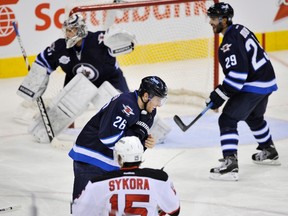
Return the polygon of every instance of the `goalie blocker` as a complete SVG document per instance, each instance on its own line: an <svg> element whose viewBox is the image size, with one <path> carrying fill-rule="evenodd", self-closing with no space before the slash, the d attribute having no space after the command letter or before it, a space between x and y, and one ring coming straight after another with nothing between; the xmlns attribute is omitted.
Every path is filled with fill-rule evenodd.
<svg viewBox="0 0 288 216"><path fill-rule="evenodd" d="M40 65L34 62L31 67L27 75L21 84L17 91L17 95L21 96L23 98L28 101L35 101L37 98L42 96L46 89L49 81L49 76L47 73L46 69Z"/></svg>

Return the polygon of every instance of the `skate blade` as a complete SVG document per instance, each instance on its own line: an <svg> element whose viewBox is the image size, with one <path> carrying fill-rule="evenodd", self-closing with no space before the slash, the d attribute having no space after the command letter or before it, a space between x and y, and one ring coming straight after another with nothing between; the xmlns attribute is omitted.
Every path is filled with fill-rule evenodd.
<svg viewBox="0 0 288 216"><path fill-rule="evenodd" d="M225 174L215 173L210 173L210 174L209 178L213 180L228 181L238 181L239 177L239 176L238 172L230 172Z"/></svg>
<svg viewBox="0 0 288 216"><path fill-rule="evenodd" d="M263 161L254 161L254 160L252 161L256 164L262 165L275 166L280 166L281 164L281 163L278 159L274 160L267 159Z"/></svg>

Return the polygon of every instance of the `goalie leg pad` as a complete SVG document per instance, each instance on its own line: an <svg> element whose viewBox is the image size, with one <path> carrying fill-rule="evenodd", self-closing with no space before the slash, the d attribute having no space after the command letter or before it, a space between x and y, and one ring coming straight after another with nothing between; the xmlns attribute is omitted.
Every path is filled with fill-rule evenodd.
<svg viewBox="0 0 288 216"><path fill-rule="evenodd" d="M107 81L105 81L98 89L98 94L92 99L92 103L98 112L98 110L99 110L107 103L111 100L111 98L121 93L116 89Z"/></svg>
<svg viewBox="0 0 288 216"><path fill-rule="evenodd" d="M152 126L149 133L152 134L152 135L156 141L156 144L164 143L167 135L171 130L171 127L164 122L161 118L156 116L156 117Z"/></svg>
<svg viewBox="0 0 288 216"><path fill-rule="evenodd" d="M16 93L20 96L26 100L30 101L34 101L44 93L47 87L49 80L49 76L47 73L46 69L40 65L34 62L31 67L31 68L18 89Z"/></svg>
<svg viewBox="0 0 288 216"><path fill-rule="evenodd" d="M83 74L79 73L70 81L52 101L47 109L47 113L55 136L59 134L66 128L80 115L87 109L90 101L94 98L98 91L97 87L92 84ZM40 115L36 119L29 127L28 132L32 134L38 142L43 143L48 143L49 141L43 122Z"/></svg>

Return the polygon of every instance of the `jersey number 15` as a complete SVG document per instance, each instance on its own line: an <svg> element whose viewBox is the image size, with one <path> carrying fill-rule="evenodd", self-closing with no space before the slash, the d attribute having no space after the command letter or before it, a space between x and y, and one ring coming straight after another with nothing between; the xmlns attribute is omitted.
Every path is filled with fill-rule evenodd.
<svg viewBox="0 0 288 216"><path fill-rule="evenodd" d="M132 215L147 216L148 212L146 208L144 207L131 207L133 206L133 202L137 202L137 203L141 202L148 203L149 201L149 195L139 194L140 195L132 194L126 194L125 197L125 202L124 213L128 214L129 216L130 214ZM116 214L112 212L118 212L118 194L113 194L110 199L111 207L112 210L110 214L109 212L109 216L115 216Z"/></svg>

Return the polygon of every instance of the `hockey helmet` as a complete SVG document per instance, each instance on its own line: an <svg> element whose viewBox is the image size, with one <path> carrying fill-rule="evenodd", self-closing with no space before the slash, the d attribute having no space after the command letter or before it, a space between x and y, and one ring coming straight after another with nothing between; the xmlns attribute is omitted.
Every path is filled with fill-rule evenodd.
<svg viewBox="0 0 288 216"><path fill-rule="evenodd" d="M215 3L214 5L210 6L207 12L207 15L210 17L227 17L229 21L231 21L233 16L234 16L234 11L232 7L227 3L221 2L219 3Z"/></svg>
<svg viewBox="0 0 288 216"><path fill-rule="evenodd" d="M120 157L121 163L129 163L142 162L142 158L144 151L143 145L142 144L139 138L135 136L125 136L127 137L123 137L115 144L114 149L114 158L117 162L119 157Z"/></svg>
<svg viewBox="0 0 288 216"><path fill-rule="evenodd" d="M85 20L81 14L79 13L74 13L76 14L72 14L68 19L64 21L62 28L63 31L65 36L66 44L66 48L70 48L74 46L77 42L86 37L88 33L88 30L86 25ZM71 37L72 38L67 37L67 33L66 35L67 29L71 30L75 28L76 32L75 36Z"/></svg>
<svg viewBox="0 0 288 216"><path fill-rule="evenodd" d="M167 97L168 90L166 85L164 81L160 78L156 76L150 76L143 78L138 91L140 96L143 96L146 91L148 93L150 97L157 96L161 98L163 98Z"/></svg>

